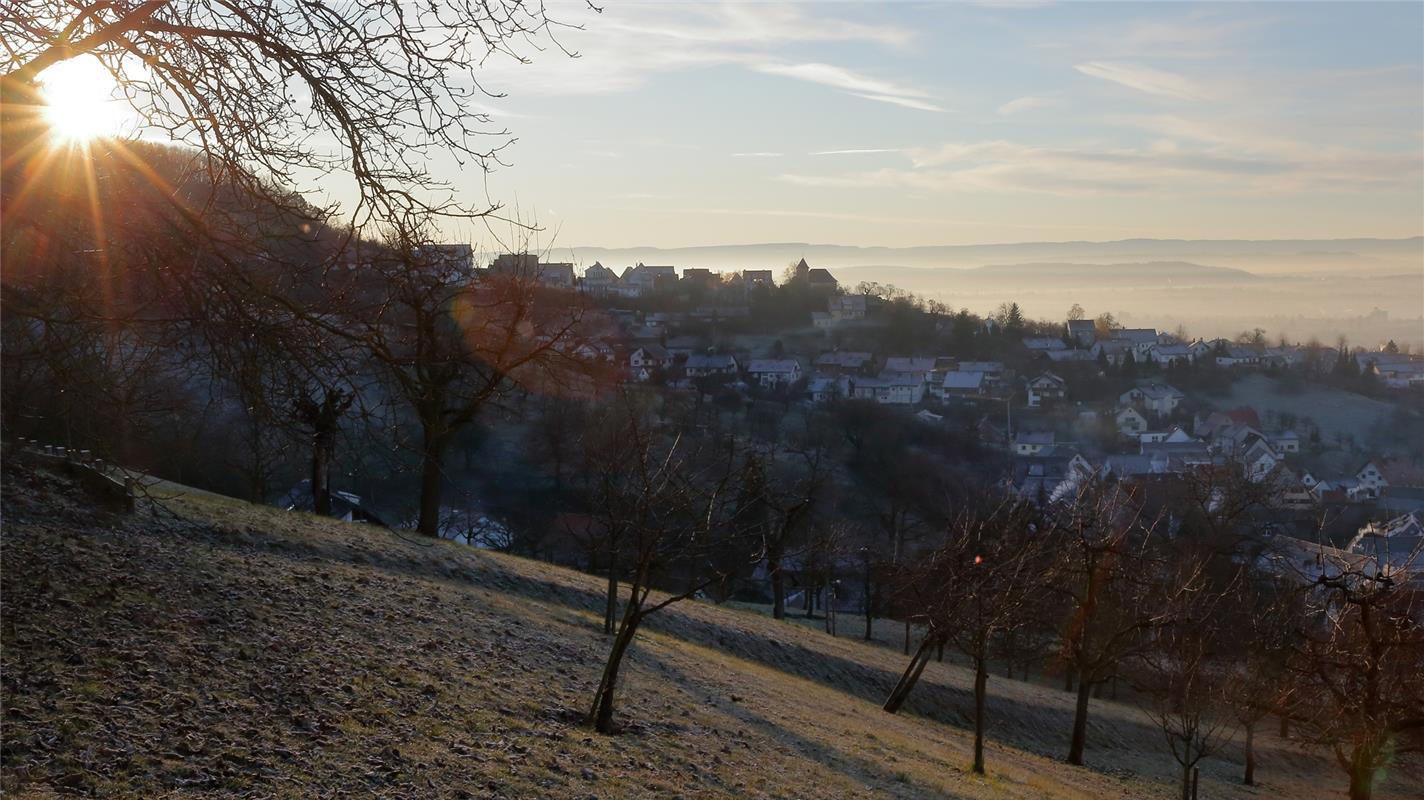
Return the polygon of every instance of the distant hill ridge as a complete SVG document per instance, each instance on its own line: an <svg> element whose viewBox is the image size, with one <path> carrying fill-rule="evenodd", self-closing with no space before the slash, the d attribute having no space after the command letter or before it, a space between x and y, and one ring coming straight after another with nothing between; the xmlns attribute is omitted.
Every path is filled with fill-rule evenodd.
<svg viewBox="0 0 1424 800"><path fill-rule="evenodd" d="M1052 263L1104 259L1114 263L1276 258L1289 258L1312 262L1324 258L1373 262L1380 259L1405 260L1424 265L1424 236L1399 239L1360 238L1321 240L1222 240L1132 239L1098 242L1087 241L1007 243L900 247L835 245L791 242L692 246L669 248L635 246L623 248L591 247L555 247L549 257L587 265L597 261L607 264L658 263L725 269L778 267L804 257L814 265L834 268L855 266L972 267L1003 263Z"/></svg>

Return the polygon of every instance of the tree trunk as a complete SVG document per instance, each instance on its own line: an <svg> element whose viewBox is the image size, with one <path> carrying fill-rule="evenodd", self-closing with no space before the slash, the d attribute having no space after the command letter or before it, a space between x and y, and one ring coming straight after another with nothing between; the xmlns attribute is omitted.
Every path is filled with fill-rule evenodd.
<svg viewBox="0 0 1424 800"><path fill-rule="evenodd" d="M911 623L907 618L904 623L904 630L903 655L909 655L910 651L911 629Z"/></svg>
<svg viewBox="0 0 1424 800"><path fill-rule="evenodd" d="M310 488L312 493L314 514L324 516L331 516L331 495L329 478L331 455L334 448L334 434L323 430L318 430L313 437L313 448L311 465Z"/></svg>
<svg viewBox="0 0 1424 800"><path fill-rule="evenodd" d="M1369 747L1357 745L1352 755L1350 767L1350 775L1349 796L1350 800L1372 800L1373 794L1375 771L1375 760Z"/></svg>
<svg viewBox="0 0 1424 800"><path fill-rule="evenodd" d="M609 655L588 719L598 733L608 734L613 731L613 718L616 687L621 663L641 621L641 613L637 596L637 587L634 587L628 606Z"/></svg>
<svg viewBox="0 0 1424 800"><path fill-rule="evenodd" d="M785 595L784 576L781 570L780 557L768 555L768 561L773 597L773 619L782 620L785 616Z"/></svg>
<svg viewBox="0 0 1424 800"><path fill-rule="evenodd" d="M1191 790L1192 778L1192 768L1190 763L1182 764L1181 800L1191 800L1192 794Z"/></svg>
<svg viewBox="0 0 1424 800"><path fill-rule="evenodd" d="M929 660L929 650L932 645L932 638L927 636L914 655L882 708L889 713L896 713L901 707L916 684Z"/></svg>
<svg viewBox="0 0 1424 800"><path fill-rule="evenodd" d="M1069 753L1067 759L1067 763L1081 766L1083 762L1086 734L1086 726L1090 695L1093 683L1084 675L1079 675L1077 700Z"/></svg>
<svg viewBox="0 0 1424 800"><path fill-rule="evenodd" d="M419 518L418 531L422 534L434 537L439 536L440 511L444 477L443 470L443 459L447 441L443 435L434 434L426 431L422 453Z"/></svg>
<svg viewBox="0 0 1424 800"><path fill-rule="evenodd" d="M604 635L613 634L617 610L618 572L616 544L610 539L608 574L604 627Z"/></svg>
<svg viewBox="0 0 1424 800"><path fill-rule="evenodd" d="M1005 676L1011 681L1014 677L1014 663L1016 652L1016 631L1011 631L1008 635L1006 654Z"/></svg>
<svg viewBox="0 0 1424 800"><path fill-rule="evenodd" d="M865 570L864 581L864 597L865 631L864 638L867 642L872 640L872 603L871 592L872 584L870 564L867 559Z"/></svg>
<svg viewBox="0 0 1424 800"><path fill-rule="evenodd" d="M975 669L974 698L975 708L974 753L973 772L981 775L985 773L983 749L984 741L985 710L987 674L987 663L982 651L975 659Z"/></svg>
<svg viewBox="0 0 1424 800"><path fill-rule="evenodd" d="M1254 721L1248 721L1244 724L1245 734L1244 752L1245 762L1243 784L1249 786L1255 785L1254 777L1255 767L1254 736Z"/></svg>
<svg viewBox="0 0 1424 800"><path fill-rule="evenodd" d="M1072 668L1070 667L1065 670L1064 681L1064 690L1068 692L1074 691L1075 681L1075 674Z"/></svg>

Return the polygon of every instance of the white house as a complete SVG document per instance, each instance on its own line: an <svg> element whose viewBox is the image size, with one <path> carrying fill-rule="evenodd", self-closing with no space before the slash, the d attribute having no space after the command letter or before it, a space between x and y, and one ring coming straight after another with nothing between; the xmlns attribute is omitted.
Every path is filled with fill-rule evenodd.
<svg viewBox="0 0 1424 800"><path fill-rule="evenodd" d="M1371 461L1362 466L1356 474L1356 479L1364 490L1368 492L1368 496L1377 497L1389 484L1377 462Z"/></svg>
<svg viewBox="0 0 1424 800"><path fill-rule="evenodd" d="M1062 400L1066 392L1066 380L1050 372L1044 372L1027 382L1027 405L1031 408L1038 408L1056 401Z"/></svg>
<svg viewBox="0 0 1424 800"><path fill-rule="evenodd" d="M662 346L654 344L648 344L635 349L629 356L629 365L633 370L646 367L652 369L671 367L673 361L671 354Z"/></svg>
<svg viewBox="0 0 1424 800"><path fill-rule="evenodd" d="M764 388L793 384L801 379L801 368L799 362L794 359L755 359L750 361L747 370L750 377L755 380Z"/></svg>
<svg viewBox="0 0 1424 800"><path fill-rule="evenodd" d="M1055 442L1055 436L1053 432L1020 432L1014 436L1014 454L1023 456L1032 455L1037 455L1045 449L1053 447Z"/></svg>
<svg viewBox="0 0 1424 800"><path fill-rule="evenodd" d="M1146 431L1148 427L1147 419L1133 407L1127 406L1118 411L1115 417L1116 426L1120 433L1127 436L1135 436Z"/></svg>
<svg viewBox="0 0 1424 800"><path fill-rule="evenodd" d="M1131 389L1119 396L1119 405L1135 405L1160 416L1169 416L1185 396L1182 392L1167 384L1151 383Z"/></svg>
<svg viewBox="0 0 1424 800"><path fill-rule="evenodd" d="M1299 436L1293 431L1288 430L1271 437L1271 444L1277 451L1283 454L1295 454L1300 452L1300 443Z"/></svg>
<svg viewBox="0 0 1424 800"><path fill-rule="evenodd" d="M828 306L827 311L834 320L862 320L866 318L867 312L867 299L865 295L855 294L851 295L834 295L828 299Z"/></svg>

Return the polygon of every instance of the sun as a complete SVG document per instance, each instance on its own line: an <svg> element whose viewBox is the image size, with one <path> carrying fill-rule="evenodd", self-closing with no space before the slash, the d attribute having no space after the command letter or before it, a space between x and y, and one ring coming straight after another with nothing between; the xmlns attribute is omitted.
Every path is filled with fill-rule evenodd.
<svg viewBox="0 0 1424 800"><path fill-rule="evenodd" d="M44 104L43 115L55 140L71 143L81 143L119 133L125 119L123 104L115 98L117 85L112 75L94 57L84 56L61 62L43 71L38 79Z"/></svg>

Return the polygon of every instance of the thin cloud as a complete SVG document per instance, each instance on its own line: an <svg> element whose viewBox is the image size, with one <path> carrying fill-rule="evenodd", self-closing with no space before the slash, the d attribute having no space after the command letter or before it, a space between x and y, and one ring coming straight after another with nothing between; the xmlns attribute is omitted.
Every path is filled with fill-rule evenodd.
<svg viewBox="0 0 1424 800"><path fill-rule="evenodd" d="M1180 75L1133 63L1094 61L1076 65L1075 69L1082 74L1128 87L1149 94L1177 99L1198 100L1207 98L1210 94L1194 82Z"/></svg>
<svg viewBox="0 0 1424 800"><path fill-rule="evenodd" d="M1084 146L1044 147L994 140L906 150L911 168L888 168L831 175L786 173L777 177L782 182L815 188L894 188L934 192L953 191L1031 192L1071 196L1140 195L1168 192L1200 195L1279 196L1307 191L1360 192L1416 186L1424 170L1418 158L1410 155L1385 156L1365 151L1327 151L1303 158L1288 150L1249 152L1217 146L1187 146L1166 140L1143 147L1111 148Z"/></svg>
<svg viewBox="0 0 1424 800"><path fill-rule="evenodd" d="M1062 101L1055 98L1036 96L1023 96L1005 103L997 108L997 113L1006 116L1036 109L1061 105Z"/></svg>
<svg viewBox="0 0 1424 800"><path fill-rule="evenodd" d="M931 102L932 96L923 90L860 74L839 66L822 63L801 63L797 64L763 63L752 67L757 71L773 75L792 78L838 89L862 98L926 111L941 112L946 110Z"/></svg>
<svg viewBox="0 0 1424 800"><path fill-rule="evenodd" d="M901 152L899 148L864 148L862 149L844 149L820 151L808 153L812 156L844 155L880 154Z"/></svg>

